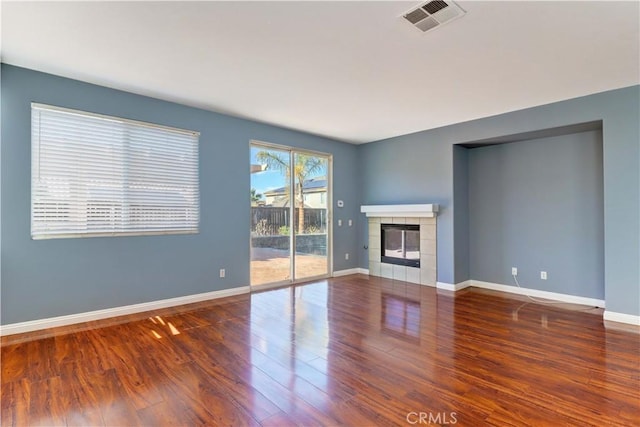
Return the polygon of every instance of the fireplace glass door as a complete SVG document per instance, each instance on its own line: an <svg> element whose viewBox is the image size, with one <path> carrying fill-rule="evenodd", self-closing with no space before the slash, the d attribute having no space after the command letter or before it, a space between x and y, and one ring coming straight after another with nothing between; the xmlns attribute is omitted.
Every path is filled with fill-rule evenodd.
<svg viewBox="0 0 640 427"><path fill-rule="evenodd" d="M420 232L419 225L391 224L381 224L381 262L414 267L420 267Z"/></svg>

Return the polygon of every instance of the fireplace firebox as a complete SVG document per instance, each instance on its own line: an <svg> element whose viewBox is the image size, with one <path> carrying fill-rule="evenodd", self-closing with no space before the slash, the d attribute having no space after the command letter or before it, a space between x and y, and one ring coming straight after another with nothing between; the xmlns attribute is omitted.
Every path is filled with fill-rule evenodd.
<svg viewBox="0 0 640 427"><path fill-rule="evenodd" d="M381 224L381 262L412 267L420 267L420 225L398 224Z"/></svg>

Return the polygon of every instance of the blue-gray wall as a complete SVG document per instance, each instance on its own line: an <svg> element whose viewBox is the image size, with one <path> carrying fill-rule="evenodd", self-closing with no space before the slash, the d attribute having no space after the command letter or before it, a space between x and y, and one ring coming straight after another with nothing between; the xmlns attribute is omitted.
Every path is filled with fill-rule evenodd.
<svg viewBox="0 0 640 427"><path fill-rule="evenodd" d="M469 204L469 160L468 149L460 146L453 146L453 203L455 207L454 214L454 258L455 262L454 267L454 283L460 283L471 279L470 270L470 224L468 212L471 208Z"/></svg>
<svg viewBox="0 0 640 427"><path fill-rule="evenodd" d="M249 205L247 201L250 183L248 174L249 140L254 139L331 153L334 157L334 200L344 200L346 207L334 209L334 219L358 219L354 228L334 226L334 270L368 266L366 220L359 212L360 204L411 203L440 203L441 211L438 221L438 281L456 283L473 277L469 239L471 234L468 183L470 170L469 153L454 144L602 120L604 211L604 295L608 311L640 315L640 128L640 86L611 91L357 146L301 133L2 64L1 141L2 182L1 275L2 324L82 312L247 285L249 281ZM200 131L201 230L199 235L102 238L31 241L29 232L30 198L30 105L32 101L157 123ZM588 294L562 285L553 292ZM522 264L519 271L534 271L539 266ZM227 278L218 279L218 268L227 268ZM359 254L344 260L344 253ZM549 286L556 274L550 270Z"/></svg>
<svg viewBox="0 0 640 427"><path fill-rule="evenodd" d="M422 132L384 141L361 145L360 152L362 179L362 205L436 203L441 205L437 220L437 260L438 280L452 283L454 265L453 260L453 161L451 145L439 138L435 138L427 142ZM368 235L365 231L367 224L363 215L360 222L363 241L361 248L368 243ZM362 268L368 268L368 255L366 250L361 249L360 260Z"/></svg>
<svg viewBox="0 0 640 427"><path fill-rule="evenodd" d="M473 212L460 206L460 211L453 215L457 205L453 191L455 182L454 165L464 165L464 157L455 158L453 145L602 120L604 192L604 276L606 309L613 312L640 315L640 127L640 86L633 86L564 101L393 138L359 146L362 162L362 204L417 203L442 203L442 214L438 218L438 282L457 283L469 269L469 255L463 250L455 250L456 236L464 242L464 228ZM563 283L554 292L573 293L573 289ZM360 266L366 268L365 250L361 250ZM519 269L534 270L538 265L520 265ZM362 246L368 243L361 229ZM462 231L458 236L458 226Z"/></svg>
<svg viewBox="0 0 640 427"><path fill-rule="evenodd" d="M515 285L511 275L511 267L518 267L520 286L599 299L604 299L604 241L602 147L601 131L590 131L576 134L477 148L468 151L469 272L472 279L502 284ZM548 280L540 280L540 271L548 272Z"/></svg>
<svg viewBox="0 0 640 427"><path fill-rule="evenodd" d="M3 64L1 88L2 186L1 323L5 324L83 312L249 285L249 140L254 139L333 154L334 200L343 199L346 207L335 210L335 219L358 219L359 208L357 147L323 138L80 82ZM36 102L200 131L200 166L201 222L199 235L185 235L43 240L30 240L30 102ZM357 256L345 261L344 253L357 254L357 227L334 227L334 271L357 267ZM226 278L219 279L219 268L226 268Z"/></svg>

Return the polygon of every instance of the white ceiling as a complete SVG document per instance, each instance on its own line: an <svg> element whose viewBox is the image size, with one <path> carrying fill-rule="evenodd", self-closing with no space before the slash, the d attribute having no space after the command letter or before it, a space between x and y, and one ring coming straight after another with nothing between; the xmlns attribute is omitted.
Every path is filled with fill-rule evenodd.
<svg viewBox="0 0 640 427"><path fill-rule="evenodd" d="M399 17L418 2L303 2L2 2L2 61L7 63L321 135L353 143L363 143L640 83L640 2L626 2L457 2L468 14L425 35Z"/></svg>

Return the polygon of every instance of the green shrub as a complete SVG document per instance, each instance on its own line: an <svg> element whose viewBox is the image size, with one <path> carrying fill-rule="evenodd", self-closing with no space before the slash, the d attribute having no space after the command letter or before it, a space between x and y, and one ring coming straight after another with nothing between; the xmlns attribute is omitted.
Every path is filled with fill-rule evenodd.
<svg viewBox="0 0 640 427"><path fill-rule="evenodd" d="M290 230L288 226L281 226L280 228L279 226L278 233L280 235L287 235L287 237L290 233Z"/></svg>

